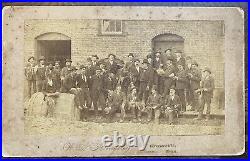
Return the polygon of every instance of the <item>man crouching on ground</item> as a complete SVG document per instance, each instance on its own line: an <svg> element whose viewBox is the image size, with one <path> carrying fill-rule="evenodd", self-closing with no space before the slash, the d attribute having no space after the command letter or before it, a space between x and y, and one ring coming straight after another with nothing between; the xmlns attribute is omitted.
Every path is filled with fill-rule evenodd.
<svg viewBox="0 0 250 161"><path fill-rule="evenodd" d="M118 85L115 90L111 93L110 94L107 101L107 106L104 110L105 114L109 117L108 118L110 122L112 118L113 118L114 114L120 110L122 111L124 109L126 101L126 97L124 93L122 92L121 87L122 86Z"/></svg>
<svg viewBox="0 0 250 161"><path fill-rule="evenodd" d="M176 95L175 90L176 89L172 88L171 87L170 92L168 96L166 96L165 103L164 101L163 106L166 117L168 117L169 121L169 123L171 126L174 122L174 118L177 117L178 119L178 109L180 109L179 107L181 103L180 100L179 96Z"/></svg>

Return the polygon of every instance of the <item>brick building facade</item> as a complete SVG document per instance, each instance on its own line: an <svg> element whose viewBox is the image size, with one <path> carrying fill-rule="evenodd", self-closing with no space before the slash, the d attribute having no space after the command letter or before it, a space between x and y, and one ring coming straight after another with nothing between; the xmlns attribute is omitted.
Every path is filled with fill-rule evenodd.
<svg viewBox="0 0 250 161"><path fill-rule="evenodd" d="M182 49L185 56L192 56L199 63L201 68L205 66L210 67L214 75L216 88L224 89L224 30L223 21L164 21L124 20L118 23L119 31L116 33L102 33L103 20L25 20L25 60L32 55L36 57L49 50L48 48L56 49L66 56L70 57L74 62L85 61L88 56L96 54L101 58L105 57L110 53L116 54L118 58L126 60L127 54L130 52L136 53L138 58L143 58L153 50L155 50L155 39L159 40L171 42L178 48ZM61 45L57 43L57 41L61 41ZM54 42L54 46L50 46Z"/></svg>

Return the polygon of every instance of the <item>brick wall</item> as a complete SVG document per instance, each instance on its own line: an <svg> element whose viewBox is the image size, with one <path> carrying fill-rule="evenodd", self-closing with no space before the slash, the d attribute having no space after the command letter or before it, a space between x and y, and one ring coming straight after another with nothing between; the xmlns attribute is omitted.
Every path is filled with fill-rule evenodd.
<svg viewBox="0 0 250 161"><path fill-rule="evenodd" d="M100 21L98 20L25 20L25 60L29 55L34 55L36 51L35 38L42 34L50 32L56 32L64 34L71 38L71 49L72 59L74 62L86 60L86 57L96 53L100 58L104 58L110 53L114 53L120 58L125 60L128 53L131 52L137 53L137 57L141 58L148 54L152 46L151 41L156 35L167 33L177 34L185 39L184 44L184 52L186 56L191 56L198 61L201 67L209 66L214 74L215 78L216 87L223 88L224 86L224 47L223 22L219 21L139 21L129 20L123 21L123 34L114 36L100 35Z"/></svg>

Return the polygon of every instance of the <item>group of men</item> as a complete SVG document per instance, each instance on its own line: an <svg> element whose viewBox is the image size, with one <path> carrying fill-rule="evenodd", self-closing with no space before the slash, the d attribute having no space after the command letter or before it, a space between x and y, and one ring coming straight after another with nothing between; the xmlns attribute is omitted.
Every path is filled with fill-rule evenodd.
<svg viewBox="0 0 250 161"><path fill-rule="evenodd" d="M66 59L65 67L61 69L61 65L59 61L45 63L45 57L40 57L36 65L34 57L30 57L25 68L25 74L28 81L29 97L35 92L43 92L46 97L51 97L54 101L58 97L59 93L70 93L75 95L74 99L76 107L82 111L82 119L84 119L93 105L95 115L99 115L98 107L101 108L102 115L111 120L116 113L121 113L119 122L123 122L129 112L131 112L133 117L133 121L141 121L142 113L147 113L147 122L154 119L159 124L159 117L163 114L169 118L169 123L173 124L174 118L186 111L187 104L191 106L191 110L199 112L197 119L202 119L205 103L207 106L206 119L209 119L210 113L210 106L213 95L214 81L209 68L204 68L203 73L199 68L198 63L188 56L185 59L181 51L177 51L173 53L170 48L164 52L157 52L153 54L149 54L143 61L135 58L135 54L129 53L127 62L119 61L114 54L109 54L107 59L99 60L98 55L93 55L87 59L86 64L81 64L77 66L71 66L71 59Z"/></svg>

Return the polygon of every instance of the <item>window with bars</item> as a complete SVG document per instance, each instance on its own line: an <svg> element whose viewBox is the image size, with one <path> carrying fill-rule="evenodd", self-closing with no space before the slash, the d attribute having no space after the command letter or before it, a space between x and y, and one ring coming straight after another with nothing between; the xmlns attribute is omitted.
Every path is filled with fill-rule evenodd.
<svg viewBox="0 0 250 161"><path fill-rule="evenodd" d="M122 34L122 21L120 20L102 20L101 24L101 28L102 34Z"/></svg>

